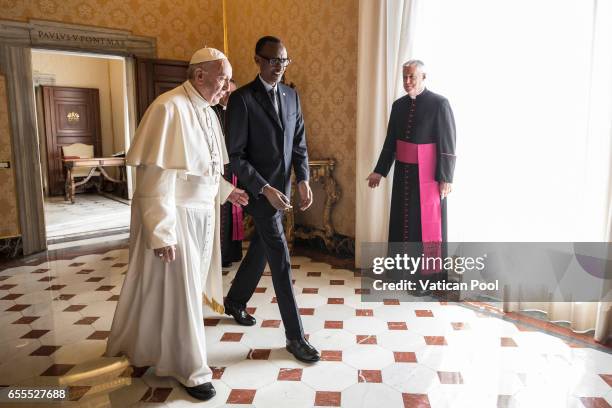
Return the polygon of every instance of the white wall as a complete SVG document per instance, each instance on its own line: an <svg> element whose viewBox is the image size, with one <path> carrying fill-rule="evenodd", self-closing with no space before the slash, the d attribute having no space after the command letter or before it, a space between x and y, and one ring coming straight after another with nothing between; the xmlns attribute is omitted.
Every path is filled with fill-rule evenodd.
<svg viewBox="0 0 612 408"><path fill-rule="evenodd" d="M125 64L123 60L111 59L113 60L107 60L108 66L110 93L111 109L112 113L113 145L114 153L125 150L126 132L125 124L126 120L127 109L125 74Z"/></svg>

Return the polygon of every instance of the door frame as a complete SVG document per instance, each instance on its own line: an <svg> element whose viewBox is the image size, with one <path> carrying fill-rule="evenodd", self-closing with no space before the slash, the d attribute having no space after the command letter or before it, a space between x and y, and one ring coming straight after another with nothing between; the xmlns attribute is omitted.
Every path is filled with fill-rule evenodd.
<svg viewBox="0 0 612 408"><path fill-rule="evenodd" d="M126 83L128 102L128 134L132 139L136 125L136 108L135 57L148 58L156 58L156 38L133 35L130 31L109 29L97 27L35 20L20 22L0 20L0 72L5 78L11 135L11 143L20 228L24 256L47 249L44 215L44 204L36 114L33 87L31 53L31 48L66 51L72 51L120 56L125 57ZM132 181L128 176L128 184Z"/></svg>

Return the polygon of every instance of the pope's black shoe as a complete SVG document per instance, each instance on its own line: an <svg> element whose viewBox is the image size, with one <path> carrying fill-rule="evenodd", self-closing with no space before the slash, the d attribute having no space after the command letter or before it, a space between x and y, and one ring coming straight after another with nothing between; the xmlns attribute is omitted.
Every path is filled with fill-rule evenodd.
<svg viewBox="0 0 612 408"><path fill-rule="evenodd" d="M256 319L252 315L248 314L245 308L241 307L237 307L226 302L224 304L225 314L232 316L238 324L246 326L252 326L256 324Z"/></svg>
<svg viewBox="0 0 612 408"><path fill-rule="evenodd" d="M291 340L287 339L286 348L296 359L303 362L310 363L316 362L320 360L320 356L317 350L309 343L304 339L295 340Z"/></svg>
<svg viewBox="0 0 612 408"><path fill-rule="evenodd" d="M188 394L194 398L199 400L206 401L212 398L217 394L211 382L207 382L193 387L184 386Z"/></svg>

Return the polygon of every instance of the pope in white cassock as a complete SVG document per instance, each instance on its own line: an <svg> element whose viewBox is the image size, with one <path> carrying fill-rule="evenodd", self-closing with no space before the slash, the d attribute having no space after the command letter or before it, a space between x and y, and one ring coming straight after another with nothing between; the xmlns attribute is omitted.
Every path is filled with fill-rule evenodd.
<svg viewBox="0 0 612 408"><path fill-rule="evenodd" d="M133 366L153 366L157 376L171 376L177 379L193 397L203 400L211 399L216 394L211 382L213 372L207 365L203 319L203 299L214 311L223 312L219 223L220 204L226 201L241 205L248 204L248 195L222 178L223 166L228 160L222 132L216 115L212 109L227 92L233 69L224 54L214 48L202 48L191 59L188 74L189 79L180 86L159 96L150 106L142 119L127 157L127 165L136 166L136 188L132 203L129 264L116 310L106 352L107 356L126 355Z"/></svg>

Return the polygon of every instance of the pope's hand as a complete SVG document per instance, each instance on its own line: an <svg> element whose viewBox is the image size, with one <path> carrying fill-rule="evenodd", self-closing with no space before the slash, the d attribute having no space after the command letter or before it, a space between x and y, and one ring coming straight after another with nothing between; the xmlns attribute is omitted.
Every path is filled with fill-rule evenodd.
<svg viewBox="0 0 612 408"><path fill-rule="evenodd" d="M309 185L309 181L304 180L298 183L298 191L300 198L300 210L303 211L307 210L311 206L313 202L313 196L312 191Z"/></svg>
<svg viewBox="0 0 612 408"><path fill-rule="evenodd" d="M278 210L288 210L292 208L290 201L282 192L269 185L266 185L263 190L263 194L268 200L273 207Z"/></svg>
<svg viewBox="0 0 612 408"><path fill-rule="evenodd" d="M233 204L241 206L246 206L248 203L248 194L243 190L238 188L234 188L228 197L227 200Z"/></svg>
<svg viewBox="0 0 612 408"><path fill-rule="evenodd" d="M368 185L370 188L374 188L378 187L379 184L382 177L382 175L374 172L370 174L366 179L368 181Z"/></svg>
<svg viewBox="0 0 612 408"><path fill-rule="evenodd" d="M154 253L156 257L157 257L164 262L168 263L174 261L176 258L176 247L173 245L169 246L154 249Z"/></svg>

